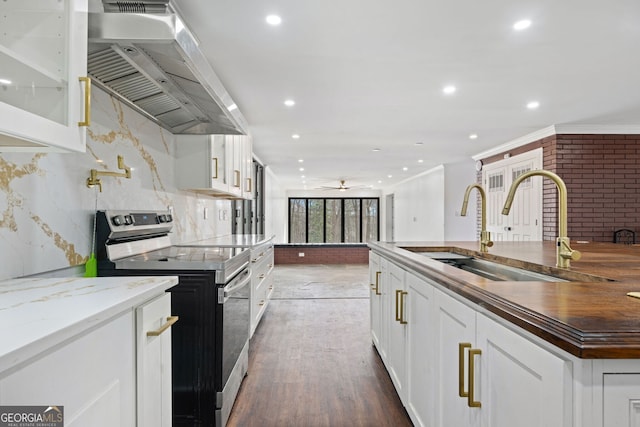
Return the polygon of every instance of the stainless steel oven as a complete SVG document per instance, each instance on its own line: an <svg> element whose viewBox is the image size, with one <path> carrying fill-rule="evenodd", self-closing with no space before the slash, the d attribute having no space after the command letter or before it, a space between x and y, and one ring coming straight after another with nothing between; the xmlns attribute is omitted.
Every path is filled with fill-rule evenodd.
<svg viewBox="0 0 640 427"><path fill-rule="evenodd" d="M249 251L243 248L191 247L172 246L168 235L173 225L173 216L167 211L97 211L96 216L96 232L98 271L99 276L150 275L178 275L179 283L168 291L172 293L172 312L180 317L179 327L172 328L172 409L174 426L225 426L241 383L247 372L250 323L250 288Z"/></svg>

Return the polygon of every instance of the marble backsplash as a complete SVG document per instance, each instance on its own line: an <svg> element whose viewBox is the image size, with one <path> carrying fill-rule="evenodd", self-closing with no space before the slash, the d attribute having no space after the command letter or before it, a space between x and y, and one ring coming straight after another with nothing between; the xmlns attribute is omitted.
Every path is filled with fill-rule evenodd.
<svg viewBox="0 0 640 427"><path fill-rule="evenodd" d="M2 258L0 265L0 280L45 272L84 264L91 252L93 213L97 209L173 209L175 222L171 238L175 242L228 235L231 231L231 202L198 195L176 189L174 177L175 136L98 89L94 89L92 96L92 123L88 131L86 153L0 153L0 251ZM102 193L97 187L88 188L86 184L90 169L117 171L117 155L122 155L126 164L132 168L132 179L102 177ZM205 220L205 208L208 214Z"/></svg>

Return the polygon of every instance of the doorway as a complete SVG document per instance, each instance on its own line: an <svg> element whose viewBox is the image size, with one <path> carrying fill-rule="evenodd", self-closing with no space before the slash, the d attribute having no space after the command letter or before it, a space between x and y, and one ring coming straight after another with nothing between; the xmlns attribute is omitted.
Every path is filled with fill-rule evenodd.
<svg viewBox="0 0 640 427"><path fill-rule="evenodd" d="M502 209L512 183L516 178L528 171L541 169L542 161L542 147L535 150L489 164L483 169L482 180L487 196L487 229L491 234L492 241L542 241L542 194L543 184L541 179L528 179L519 184L509 216L502 215Z"/></svg>
<svg viewBox="0 0 640 427"><path fill-rule="evenodd" d="M393 242L394 240L394 194L388 194L385 199L385 241L389 242Z"/></svg>

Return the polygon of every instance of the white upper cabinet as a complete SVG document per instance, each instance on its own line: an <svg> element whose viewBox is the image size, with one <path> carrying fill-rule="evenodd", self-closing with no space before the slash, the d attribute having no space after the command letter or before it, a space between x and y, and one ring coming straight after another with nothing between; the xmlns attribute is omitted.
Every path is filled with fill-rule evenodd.
<svg viewBox="0 0 640 427"><path fill-rule="evenodd" d="M0 2L0 90L0 151L69 151L84 152L86 147L86 128L90 121L90 83L87 77L87 0L5 0Z"/></svg>
<svg viewBox="0 0 640 427"><path fill-rule="evenodd" d="M178 135L176 143L176 184L179 189L207 194L215 197L235 199L252 198L253 191L246 191L253 183L246 174L252 170L245 167L252 159L251 149L247 150L247 145L251 147L250 143L251 139L247 136L225 135Z"/></svg>

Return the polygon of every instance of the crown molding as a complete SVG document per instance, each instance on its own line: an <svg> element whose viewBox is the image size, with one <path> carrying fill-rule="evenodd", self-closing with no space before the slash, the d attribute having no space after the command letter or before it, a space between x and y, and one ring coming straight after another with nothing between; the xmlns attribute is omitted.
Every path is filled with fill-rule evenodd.
<svg viewBox="0 0 640 427"><path fill-rule="evenodd" d="M640 134L640 125L607 125L575 124L562 124L560 125L552 125L542 129L533 132L472 156L472 160L479 160L487 158L539 140L552 135L573 134Z"/></svg>

